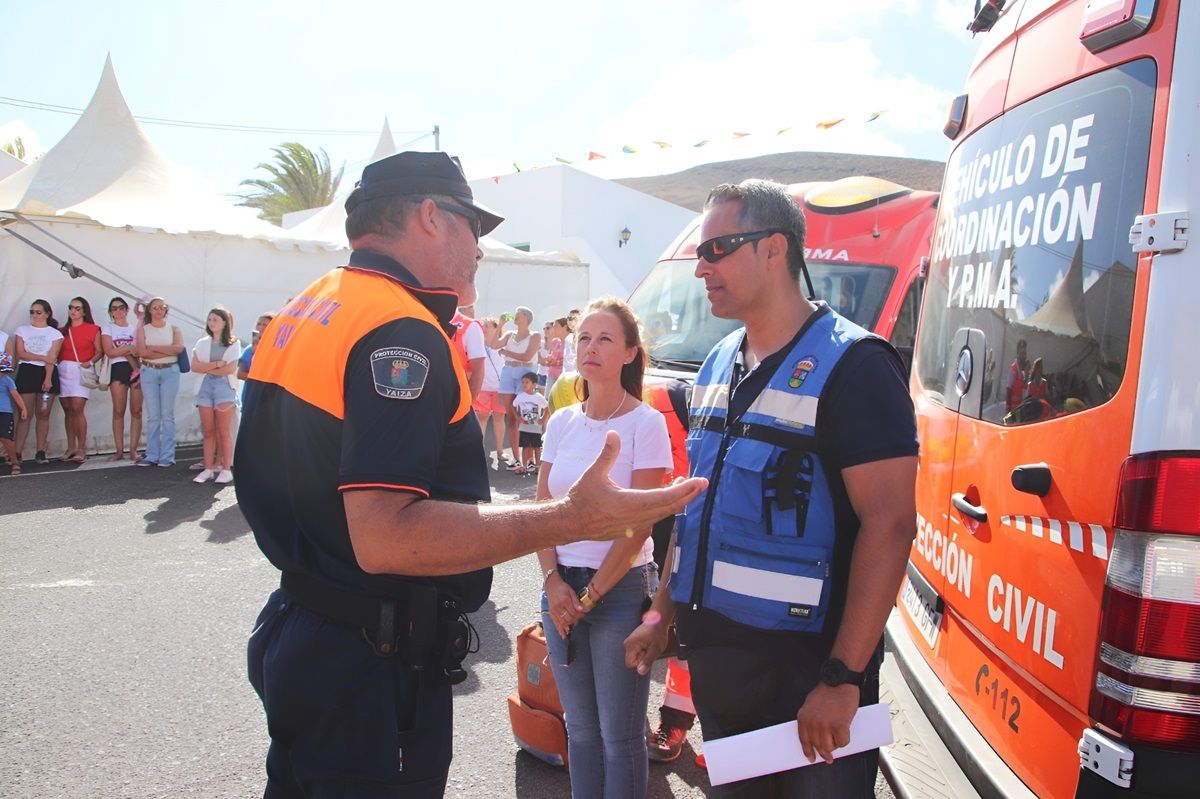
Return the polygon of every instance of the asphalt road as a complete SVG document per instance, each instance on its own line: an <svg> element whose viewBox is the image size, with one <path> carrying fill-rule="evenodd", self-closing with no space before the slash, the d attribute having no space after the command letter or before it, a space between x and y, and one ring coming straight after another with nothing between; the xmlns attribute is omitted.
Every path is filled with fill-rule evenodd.
<svg viewBox="0 0 1200 799"><path fill-rule="evenodd" d="M186 467L197 455L182 449L179 465L171 469L110 467L96 459L81 467L28 467L24 476L0 479L0 642L0 797L31 799L261 796L267 736L262 708L245 678L245 639L264 599L278 583L278 573L263 559L237 506L232 486L193 485ZM469 798L570 796L566 773L521 753L513 743L505 699L515 686L514 636L536 616L540 588L537 561L531 556L497 567L491 600L472 619L483 640L480 652L469 660L471 677L456 688L455 756L446 796ZM709 784L690 747L675 765L651 767L649 797L702 797ZM494 501L507 502L533 496L533 479L493 472ZM663 674L660 665L652 691L651 708L658 707ZM689 741L699 751L698 724ZM879 796L891 796L881 780Z"/></svg>

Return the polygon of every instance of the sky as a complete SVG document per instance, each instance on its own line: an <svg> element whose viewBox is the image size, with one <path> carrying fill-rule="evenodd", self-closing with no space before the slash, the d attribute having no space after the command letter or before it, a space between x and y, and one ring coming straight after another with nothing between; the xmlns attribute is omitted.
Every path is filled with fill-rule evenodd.
<svg viewBox="0 0 1200 799"><path fill-rule="evenodd" d="M385 117L400 149L434 149L433 129L440 127L440 148L460 157L471 179L553 164L560 158L607 178L674 172L701 163L787 151L854 152L945 160L950 144L941 132L950 99L961 92L976 46L965 28L973 13L974 0L607 0L603 4L552 0L444 0L440 3L288 0L210 0L200 3L125 0L36 3L0 1L0 145L19 135L33 155L50 148L69 130L77 115L21 107L30 102L82 109L92 97L109 54L127 102L136 116L277 128L287 132L222 131L143 123L143 130L170 160L197 170L221 193L233 195L284 140L323 149L354 178L373 152ZM825 130L817 123L844 120ZM589 162L590 151L607 157Z"/></svg>

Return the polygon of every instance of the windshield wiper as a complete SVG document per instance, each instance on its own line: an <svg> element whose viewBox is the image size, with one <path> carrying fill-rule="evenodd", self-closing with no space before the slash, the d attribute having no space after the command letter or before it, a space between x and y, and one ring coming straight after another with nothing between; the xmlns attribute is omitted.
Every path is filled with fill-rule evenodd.
<svg viewBox="0 0 1200 799"><path fill-rule="evenodd" d="M695 371L700 367L701 361L685 360L677 360L664 358L652 355L648 355L649 359L652 366L660 367L664 367L688 371Z"/></svg>

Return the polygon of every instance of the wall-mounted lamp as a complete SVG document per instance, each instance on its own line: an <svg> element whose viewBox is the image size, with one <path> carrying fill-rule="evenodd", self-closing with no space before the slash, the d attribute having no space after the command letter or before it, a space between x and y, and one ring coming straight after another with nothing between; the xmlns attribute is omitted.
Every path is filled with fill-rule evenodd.
<svg viewBox="0 0 1200 799"><path fill-rule="evenodd" d="M623 247L627 244L631 237L631 232L628 227L624 227L620 232L620 237L618 245L619 247Z"/></svg>

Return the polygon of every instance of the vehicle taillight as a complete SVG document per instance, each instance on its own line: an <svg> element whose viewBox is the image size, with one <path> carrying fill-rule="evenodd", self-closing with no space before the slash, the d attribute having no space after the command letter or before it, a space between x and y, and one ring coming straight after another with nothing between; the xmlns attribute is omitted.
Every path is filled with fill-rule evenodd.
<svg viewBox="0 0 1200 799"><path fill-rule="evenodd" d="M1116 529L1106 577L1096 674L1090 713L1096 724L1121 738L1124 743L1145 743L1181 751L1200 752L1200 453L1169 453L1133 456L1123 465L1114 524Z"/></svg>

